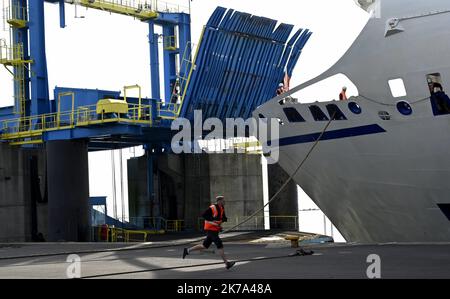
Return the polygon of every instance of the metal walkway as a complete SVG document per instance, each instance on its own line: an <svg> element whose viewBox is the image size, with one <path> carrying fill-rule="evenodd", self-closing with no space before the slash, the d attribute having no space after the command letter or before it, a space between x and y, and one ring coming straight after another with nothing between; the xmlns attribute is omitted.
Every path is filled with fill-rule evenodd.
<svg viewBox="0 0 450 299"><path fill-rule="evenodd" d="M158 0L147 0L143 1L135 0L64 0L65 3L79 5L88 8L105 11L111 13L120 14L133 17L142 21L147 21L151 19L155 19L159 16L159 12L174 13L188 12L189 8L184 6L173 4ZM56 3L62 0L45 0L48 2Z"/></svg>

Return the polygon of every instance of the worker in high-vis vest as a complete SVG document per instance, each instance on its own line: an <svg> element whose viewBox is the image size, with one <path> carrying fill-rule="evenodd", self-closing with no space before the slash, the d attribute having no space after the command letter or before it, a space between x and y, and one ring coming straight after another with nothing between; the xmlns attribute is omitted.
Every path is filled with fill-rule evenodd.
<svg viewBox="0 0 450 299"><path fill-rule="evenodd" d="M342 89L341 94L340 92L339 99L340 101L344 101L348 100L348 98L346 94L347 90L347 87L344 86Z"/></svg>
<svg viewBox="0 0 450 299"><path fill-rule="evenodd" d="M229 262L225 255L223 243L220 238L219 234L222 230L222 223L227 222L227 218L225 214L225 200L224 196L218 196L216 199L216 204L212 205L203 213L202 217L205 219L204 228L207 234L207 236L203 243L203 244L195 246L191 248L184 248L183 259L192 252L206 250L214 243L225 264L226 269L230 269L236 262Z"/></svg>

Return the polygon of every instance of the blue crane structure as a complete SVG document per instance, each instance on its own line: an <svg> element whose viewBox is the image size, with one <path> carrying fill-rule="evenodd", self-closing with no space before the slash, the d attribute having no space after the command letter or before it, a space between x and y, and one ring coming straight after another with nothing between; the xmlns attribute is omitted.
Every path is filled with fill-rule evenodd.
<svg viewBox="0 0 450 299"><path fill-rule="evenodd" d="M270 19L219 7L215 10L204 28L196 53L192 57L190 14L176 9L170 9L159 1L154 0L135 4L139 1L103 0L10 0L7 18L12 37L9 46L5 40L0 42L0 61L14 77L14 106L0 108L0 142L13 146L40 147L45 144L48 151L47 156L58 151L49 149L51 142L84 141L88 151L115 149L144 145L148 153L169 152L173 133L170 128L173 120L181 117L192 120L194 110L202 110L204 118L215 117L223 120L227 118L249 118L254 109L275 96L278 84L284 80L286 76L290 77L305 45L312 33L305 28L292 33L294 26L277 22ZM65 7L68 3L133 17L149 25L149 34L151 82L151 98L142 97L140 86L126 86L123 91L57 87L49 93L45 37L45 1L59 5L61 29L66 26ZM151 197L153 186L153 157L149 153L148 188ZM155 26L162 26L163 47L162 54L159 45L160 35L156 33ZM129 89L139 89L139 97L126 97ZM161 76L164 78L164 99L161 95ZM161 74L160 59L161 54L163 63Z"/></svg>

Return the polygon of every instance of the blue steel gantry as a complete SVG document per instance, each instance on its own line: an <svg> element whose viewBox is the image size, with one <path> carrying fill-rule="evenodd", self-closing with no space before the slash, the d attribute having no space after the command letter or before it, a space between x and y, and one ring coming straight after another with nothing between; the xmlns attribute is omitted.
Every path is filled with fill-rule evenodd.
<svg viewBox="0 0 450 299"><path fill-rule="evenodd" d="M290 77L302 51L311 34L308 30L300 29L289 39L294 26L286 24L277 25L277 21L218 7L204 28L194 59L192 60L190 15L180 11L174 12L166 8L162 11L157 8L165 4L155 0L138 5L138 1L104 0L78 0L76 4L91 8L130 16L149 24L149 33L152 98L123 98L120 92L56 87L51 101L48 86L44 22L44 2L58 3L60 7L60 26L65 28L65 5L75 1L53 0L11 0L7 20L11 28L12 44L0 43L0 61L14 76L15 107L0 108L0 140L15 145L32 145L57 140L88 139L91 150L127 147L144 144L155 144L157 148L169 147L171 135L169 128L172 120L178 117L193 119L193 110L203 110L203 117L234 118L248 118L255 108L274 97L277 86L286 76ZM128 113L110 113L98 110L98 101L107 99L117 104L118 100L128 106ZM164 100L161 95L159 35L155 33L155 26L162 26L164 42L163 54Z"/></svg>
<svg viewBox="0 0 450 299"><path fill-rule="evenodd" d="M9 44L3 39L0 44L0 64L4 65L14 77L14 106L0 109L0 119L2 126L1 139L15 145L37 144L67 136L63 130L74 129L79 125L84 127L101 123L117 122L121 119L103 115L87 121L86 117L90 117L96 114L93 108L101 98L95 96L109 96L119 100L120 92L104 92L96 90L72 89L55 89L56 96L51 101L48 85L45 39L44 16L44 2L58 3L60 7L60 27L65 28L65 4L69 3L91 8L130 16L147 23L149 27L149 35L151 71L152 99L129 99L131 117L122 118L123 123L137 125L154 125L153 118L157 116L163 119L175 119L179 103L170 103L172 92L177 86L178 78L187 78L188 66L181 57L190 57L191 47L190 15L181 11L179 6L173 8L160 1L146 1L143 5L139 1L103 0L83 0L75 1L53 0L10 0L5 18L10 26L12 39ZM162 26L164 43L163 50L163 70L165 99L162 99L160 90L159 35L155 33L155 26ZM96 133L72 134L68 138L88 138L97 136L98 129ZM128 134L128 130L120 131L118 133ZM72 105L70 100L66 97L74 99ZM86 97L87 93L93 97ZM64 103L58 101L63 99Z"/></svg>
<svg viewBox="0 0 450 299"><path fill-rule="evenodd" d="M153 172L156 152L169 152L172 136L171 125L173 120L179 117L193 120L194 110L202 110L204 119L214 117L224 120L228 118L249 118L254 109L274 97L279 83L290 77L311 32L301 29L291 35L294 25L280 24L273 20L219 7L215 10L205 27L195 54L192 59L190 15L178 10L172 10L157 0L146 1L141 5L139 1L105 0L9 0L7 19L11 32L11 40L9 44L4 40L0 40L0 61L14 77L14 106L0 108L0 142L15 146L38 147L45 144L49 177L49 225L52 229L53 240L68 236L79 227L85 227L88 218L77 213L87 208L88 187L87 170L87 151L115 149L144 145L147 152L147 196L150 203L153 199ZM51 95L48 84L44 22L44 2L60 4L60 27L65 28L65 5L69 3L133 17L148 24L151 68L151 98L143 98L139 86L125 86L122 96L121 91L95 90L79 88L56 87ZM155 26L162 26L164 44L162 54L158 44L160 35L155 33ZM139 98L129 98L126 92L131 89L139 89ZM161 97L161 75L164 79L164 98ZM67 208L65 199L68 195L73 206ZM160 56L163 63L163 74L160 73ZM66 219L71 217L75 220L69 223Z"/></svg>

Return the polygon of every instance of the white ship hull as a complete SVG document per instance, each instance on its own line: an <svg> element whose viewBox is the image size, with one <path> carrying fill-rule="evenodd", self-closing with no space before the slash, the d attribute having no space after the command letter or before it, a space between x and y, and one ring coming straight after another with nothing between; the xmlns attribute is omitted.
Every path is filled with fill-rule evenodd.
<svg viewBox="0 0 450 299"><path fill-rule="evenodd" d="M360 115L354 115L347 107L347 102L335 103L349 119L332 122L325 135L303 167L293 178L329 218L342 234L347 241L365 243L405 242L450 242L450 222L439 205L450 204L450 116L428 117L401 116L394 106L388 109L384 106L357 100L363 111ZM291 176L313 146L312 140L321 133L328 122L316 122L308 119L303 123L285 123L280 129L280 152L279 163ZM308 116L310 105L290 104L283 106L277 104L279 108L273 106L268 110L263 109L258 112L267 117L280 117L283 108L294 107L304 116ZM415 107L426 115L431 108L428 100ZM377 115L381 108L391 115L391 120L384 121ZM330 103L317 104L326 112L325 106ZM307 142L308 135L312 136L311 142Z"/></svg>
<svg viewBox="0 0 450 299"><path fill-rule="evenodd" d="M294 179L330 219L349 242L375 243L383 242L450 242L450 112L438 108L436 97L431 101L430 97L439 91L437 86L441 85L447 93L450 89L450 3L446 0L417 1L413 0L359 0L361 7L373 12L372 17L352 46L336 64L320 76L295 88L260 107L254 113L254 117L277 118L282 122L279 148L272 148L280 151L279 164L292 176L327 124L310 110L315 104L325 117L330 118L333 111L328 105L336 105L344 115L343 120L334 120L311 156L299 172L294 175ZM357 88L358 96L345 101L331 103L301 104L289 103L293 97L300 103L304 100L296 92L339 74L345 75ZM294 115L298 112L304 119L296 120L285 111L290 108ZM352 110L349 103L359 104L361 112ZM393 85L405 87L394 90ZM322 97L318 91L317 100Z"/></svg>

